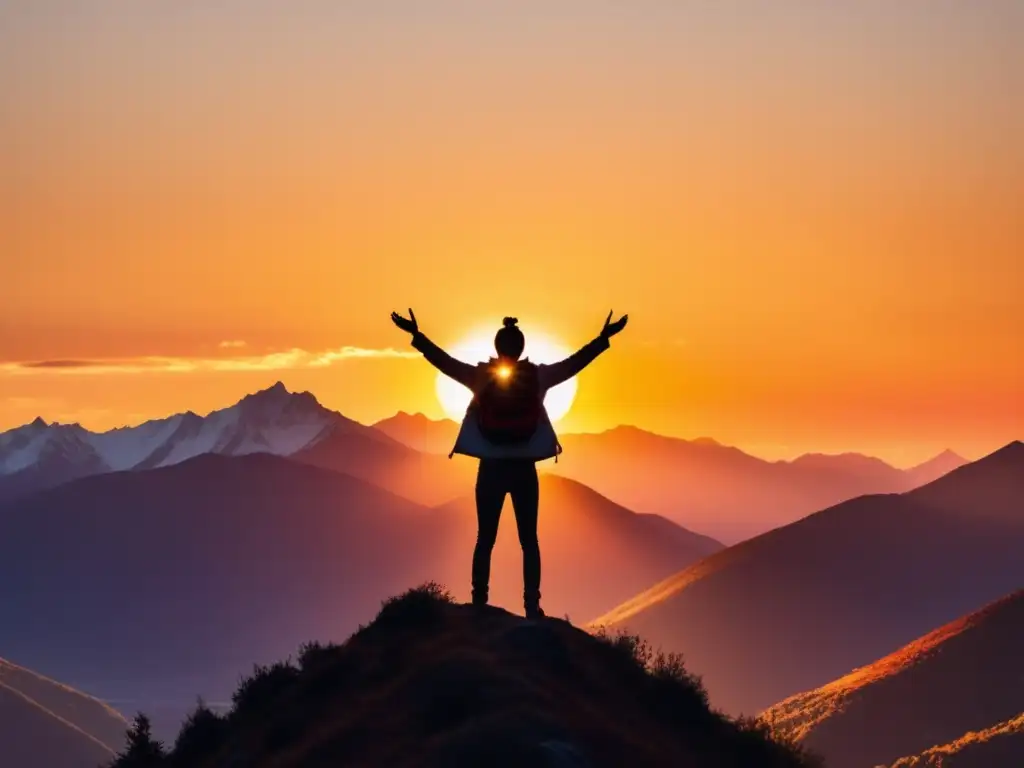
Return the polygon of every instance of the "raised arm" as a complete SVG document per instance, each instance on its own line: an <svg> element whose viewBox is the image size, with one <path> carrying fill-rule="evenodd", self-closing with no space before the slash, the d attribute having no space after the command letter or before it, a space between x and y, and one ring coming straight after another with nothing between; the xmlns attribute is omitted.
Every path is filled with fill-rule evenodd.
<svg viewBox="0 0 1024 768"><path fill-rule="evenodd" d="M599 336L565 359L553 364L543 364L538 366L541 384L544 389L550 389L574 377L610 346L608 339L603 336Z"/></svg>
<svg viewBox="0 0 1024 768"><path fill-rule="evenodd" d="M442 373L470 389L474 389L477 373L475 366L456 359L439 347L422 333L418 331L413 335L412 346L423 354L426 360Z"/></svg>
<svg viewBox="0 0 1024 768"><path fill-rule="evenodd" d="M628 319L627 314L612 324L611 320L611 311L599 336L565 359L557 363L538 366L543 389L549 389L575 376L580 372L610 346L609 338L624 329Z"/></svg>
<svg viewBox="0 0 1024 768"><path fill-rule="evenodd" d="M435 344L420 331L413 311L409 309L410 317L406 318L395 312L392 313L391 317L396 326L412 335L412 346L423 354L426 359L442 373L469 388L473 390L476 378L476 367L455 359Z"/></svg>

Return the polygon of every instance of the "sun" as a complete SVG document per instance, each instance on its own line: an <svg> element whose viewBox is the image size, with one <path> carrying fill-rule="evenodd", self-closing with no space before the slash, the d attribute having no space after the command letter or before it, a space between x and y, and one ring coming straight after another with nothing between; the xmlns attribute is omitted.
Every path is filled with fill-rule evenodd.
<svg viewBox="0 0 1024 768"><path fill-rule="evenodd" d="M438 399L448 417L460 422L472 398L470 390L439 372L436 382L436 391ZM567 357L572 351L542 334L527 333L524 356L537 363L555 363ZM473 364L486 361L494 356L493 335L482 332L473 335L465 341L448 349L449 354L458 359ZM556 422L566 415L571 407L577 391L577 380L573 378L551 389L546 393L544 404L552 422Z"/></svg>

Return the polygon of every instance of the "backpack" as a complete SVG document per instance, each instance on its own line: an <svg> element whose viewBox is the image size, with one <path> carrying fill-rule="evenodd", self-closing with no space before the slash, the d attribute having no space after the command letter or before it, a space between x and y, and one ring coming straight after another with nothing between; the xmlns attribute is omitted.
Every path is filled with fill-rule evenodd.
<svg viewBox="0 0 1024 768"><path fill-rule="evenodd" d="M496 445L505 445L526 442L532 437L541 421L542 399L536 365L523 361L512 365L493 361L486 365L484 375L485 383L477 395L477 414L480 431L485 439Z"/></svg>

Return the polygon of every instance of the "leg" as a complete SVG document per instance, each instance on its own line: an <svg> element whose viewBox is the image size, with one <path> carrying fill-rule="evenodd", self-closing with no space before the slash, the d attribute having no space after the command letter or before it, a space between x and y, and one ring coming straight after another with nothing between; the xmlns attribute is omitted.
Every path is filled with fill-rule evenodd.
<svg viewBox="0 0 1024 768"><path fill-rule="evenodd" d="M491 553L497 537L500 515L507 489L500 465L482 459L479 465L475 490L478 525L477 538L472 561L472 599L474 604L487 604L488 593Z"/></svg>
<svg viewBox="0 0 1024 768"><path fill-rule="evenodd" d="M536 465L531 461L525 461L516 465L509 485L516 519L518 534L523 553L524 600L528 615L539 614L541 563L537 531L539 496L539 489Z"/></svg>

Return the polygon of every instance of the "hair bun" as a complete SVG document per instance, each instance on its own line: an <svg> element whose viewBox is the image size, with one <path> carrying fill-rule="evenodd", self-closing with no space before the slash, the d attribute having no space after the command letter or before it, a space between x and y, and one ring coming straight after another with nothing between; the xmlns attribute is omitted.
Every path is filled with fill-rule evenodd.
<svg viewBox="0 0 1024 768"><path fill-rule="evenodd" d="M514 317L505 317L503 320L503 326L509 328L514 327L518 324L518 319Z"/></svg>

